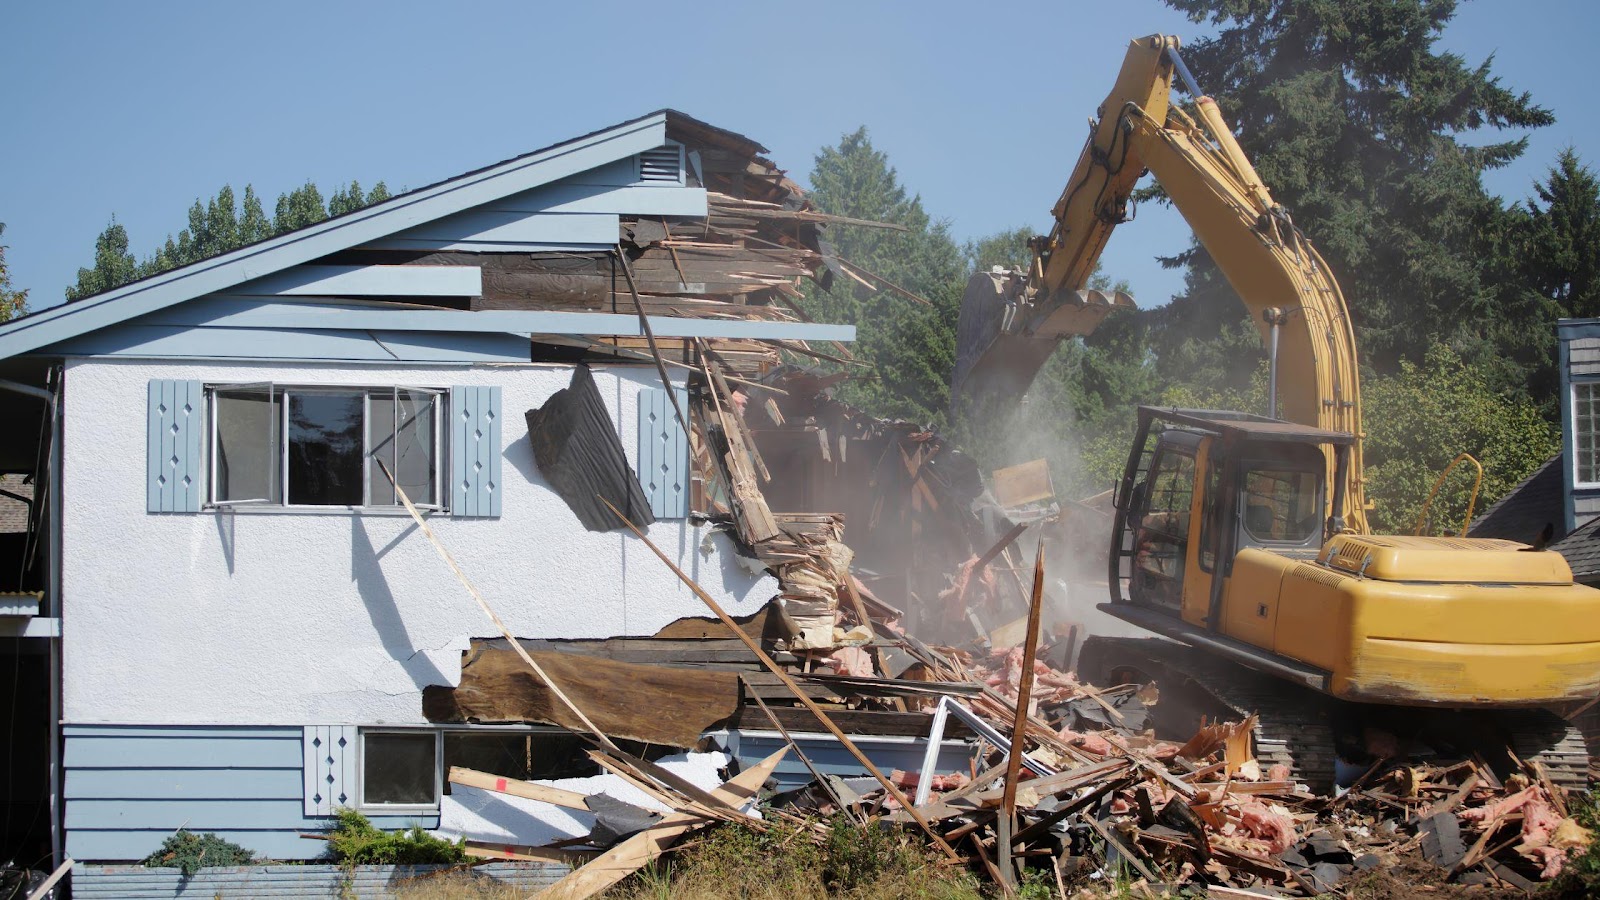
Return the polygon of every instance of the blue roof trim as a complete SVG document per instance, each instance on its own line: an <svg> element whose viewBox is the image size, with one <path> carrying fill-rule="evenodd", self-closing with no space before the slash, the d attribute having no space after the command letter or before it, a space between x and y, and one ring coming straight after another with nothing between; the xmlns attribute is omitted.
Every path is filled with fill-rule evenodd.
<svg viewBox="0 0 1600 900"><path fill-rule="evenodd" d="M28 352L214 292L380 238L666 144L668 111L659 112L391 198L387 201L81 300L39 311L0 325L0 359Z"/></svg>

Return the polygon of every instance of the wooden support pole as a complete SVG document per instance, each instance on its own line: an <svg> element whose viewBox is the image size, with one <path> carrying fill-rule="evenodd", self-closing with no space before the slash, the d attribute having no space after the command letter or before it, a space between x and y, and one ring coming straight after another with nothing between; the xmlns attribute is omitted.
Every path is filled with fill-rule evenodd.
<svg viewBox="0 0 1600 900"><path fill-rule="evenodd" d="M912 803L866 756L856 745L809 696L726 612L697 582L685 573L636 525L604 497L598 497L686 586L691 589L780 682L794 695L841 744L913 818L939 849L953 860L960 859L959 854L945 842L926 818L916 810Z"/></svg>
<svg viewBox="0 0 1600 900"><path fill-rule="evenodd" d="M1009 880L1015 877L1015 866L1010 837L1016 829L1016 795L1029 717L1029 707L1034 679L1034 667L1041 624L1043 591L1045 579L1044 543L1041 539L1038 548L1026 635L1024 639L1022 667L1019 677L1017 706L1014 717L1000 817L1004 838L997 847L997 862L1003 875Z"/></svg>

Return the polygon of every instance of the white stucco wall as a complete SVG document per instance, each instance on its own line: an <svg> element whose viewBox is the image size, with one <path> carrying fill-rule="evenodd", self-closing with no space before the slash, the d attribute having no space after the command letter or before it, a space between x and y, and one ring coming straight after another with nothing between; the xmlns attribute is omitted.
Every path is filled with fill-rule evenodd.
<svg viewBox="0 0 1600 900"><path fill-rule="evenodd" d="M235 724L421 724L421 687L458 682L460 653L470 638L498 634L407 516L277 512L146 513L147 384L151 379L365 385L499 385L503 390L503 515L497 519L431 518L432 528L513 632L524 637L579 638L650 634L677 618L710 613L641 542L627 533L588 533L535 469L523 414L569 383L571 368L545 365L401 368L89 360L69 364L65 384L62 597L65 719L70 723ZM735 616L755 612L778 591L776 581L742 567L729 538L678 520L652 525L649 535ZM593 372L631 460L635 456L637 390L660 385L648 369L620 368Z"/></svg>

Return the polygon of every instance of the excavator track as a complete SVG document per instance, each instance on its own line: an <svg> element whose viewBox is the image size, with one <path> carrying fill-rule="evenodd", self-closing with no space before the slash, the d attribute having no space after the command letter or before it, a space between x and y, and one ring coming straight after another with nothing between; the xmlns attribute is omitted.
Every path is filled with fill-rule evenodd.
<svg viewBox="0 0 1600 900"><path fill-rule="evenodd" d="M1180 730L1200 723L1199 718L1258 716L1254 734L1255 752L1264 772L1276 763L1287 766L1293 778L1318 792L1330 790L1334 780L1334 730L1328 705L1320 695L1298 689L1280 680L1227 662L1190 646L1155 638L1094 638L1085 646L1079 668L1090 680L1135 677L1154 681L1162 694L1156 708L1167 707L1162 719ZM1172 712L1180 707L1187 715Z"/></svg>
<svg viewBox="0 0 1600 900"><path fill-rule="evenodd" d="M1089 680L1135 678L1154 681L1161 692L1157 718L1179 731L1198 725L1199 716L1258 716L1254 734L1256 755L1264 771L1274 763L1287 766L1293 778L1320 793L1331 792L1335 781L1339 728L1361 720L1362 713L1393 716L1398 708L1345 704L1311 690L1238 665L1196 648L1162 639L1093 637L1084 648L1079 669ZM1585 790L1589 781L1589 757L1581 729L1557 715L1542 709L1454 712L1427 710L1427 716L1469 716L1472 730L1491 729L1501 733L1519 759L1538 762L1553 783L1570 790Z"/></svg>

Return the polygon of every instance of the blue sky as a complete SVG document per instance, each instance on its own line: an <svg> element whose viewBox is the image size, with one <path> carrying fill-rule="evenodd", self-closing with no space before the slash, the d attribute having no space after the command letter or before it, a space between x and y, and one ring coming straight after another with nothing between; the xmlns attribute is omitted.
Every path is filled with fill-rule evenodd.
<svg viewBox="0 0 1600 900"><path fill-rule="evenodd" d="M311 178L327 192L339 182L385 180L392 190L418 186L667 106L759 139L803 183L817 149L863 123L928 209L964 240L1022 224L1043 230L1094 111L1113 79L1129 38L1162 30L1192 39L1205 31L1154 0L1033 3L722 2L634 7L616 4L280 3L8 3L0 14L0 216L15 284L31 290L33 307L55 304L113 215L127 226L139 257L184 224L188 205L224 185L253 184L269 205L278 194ZM1503 81L1555 111L1559 123L1534 133L1524 160L1489 177L1489 188L1509 198L1525 198L1561 147L1599 148L1589 78L1578 75L1600 26L1600 4L1575 0L1484 0L1463 4L1443 43L1475 63L1492 53ZM1153 260L1185 246L1187 229L1173 212L1149 207L1114 237L1104 257L1107 273L1127 279L1142 305L1164 302L1182 283Z"/></svg>

